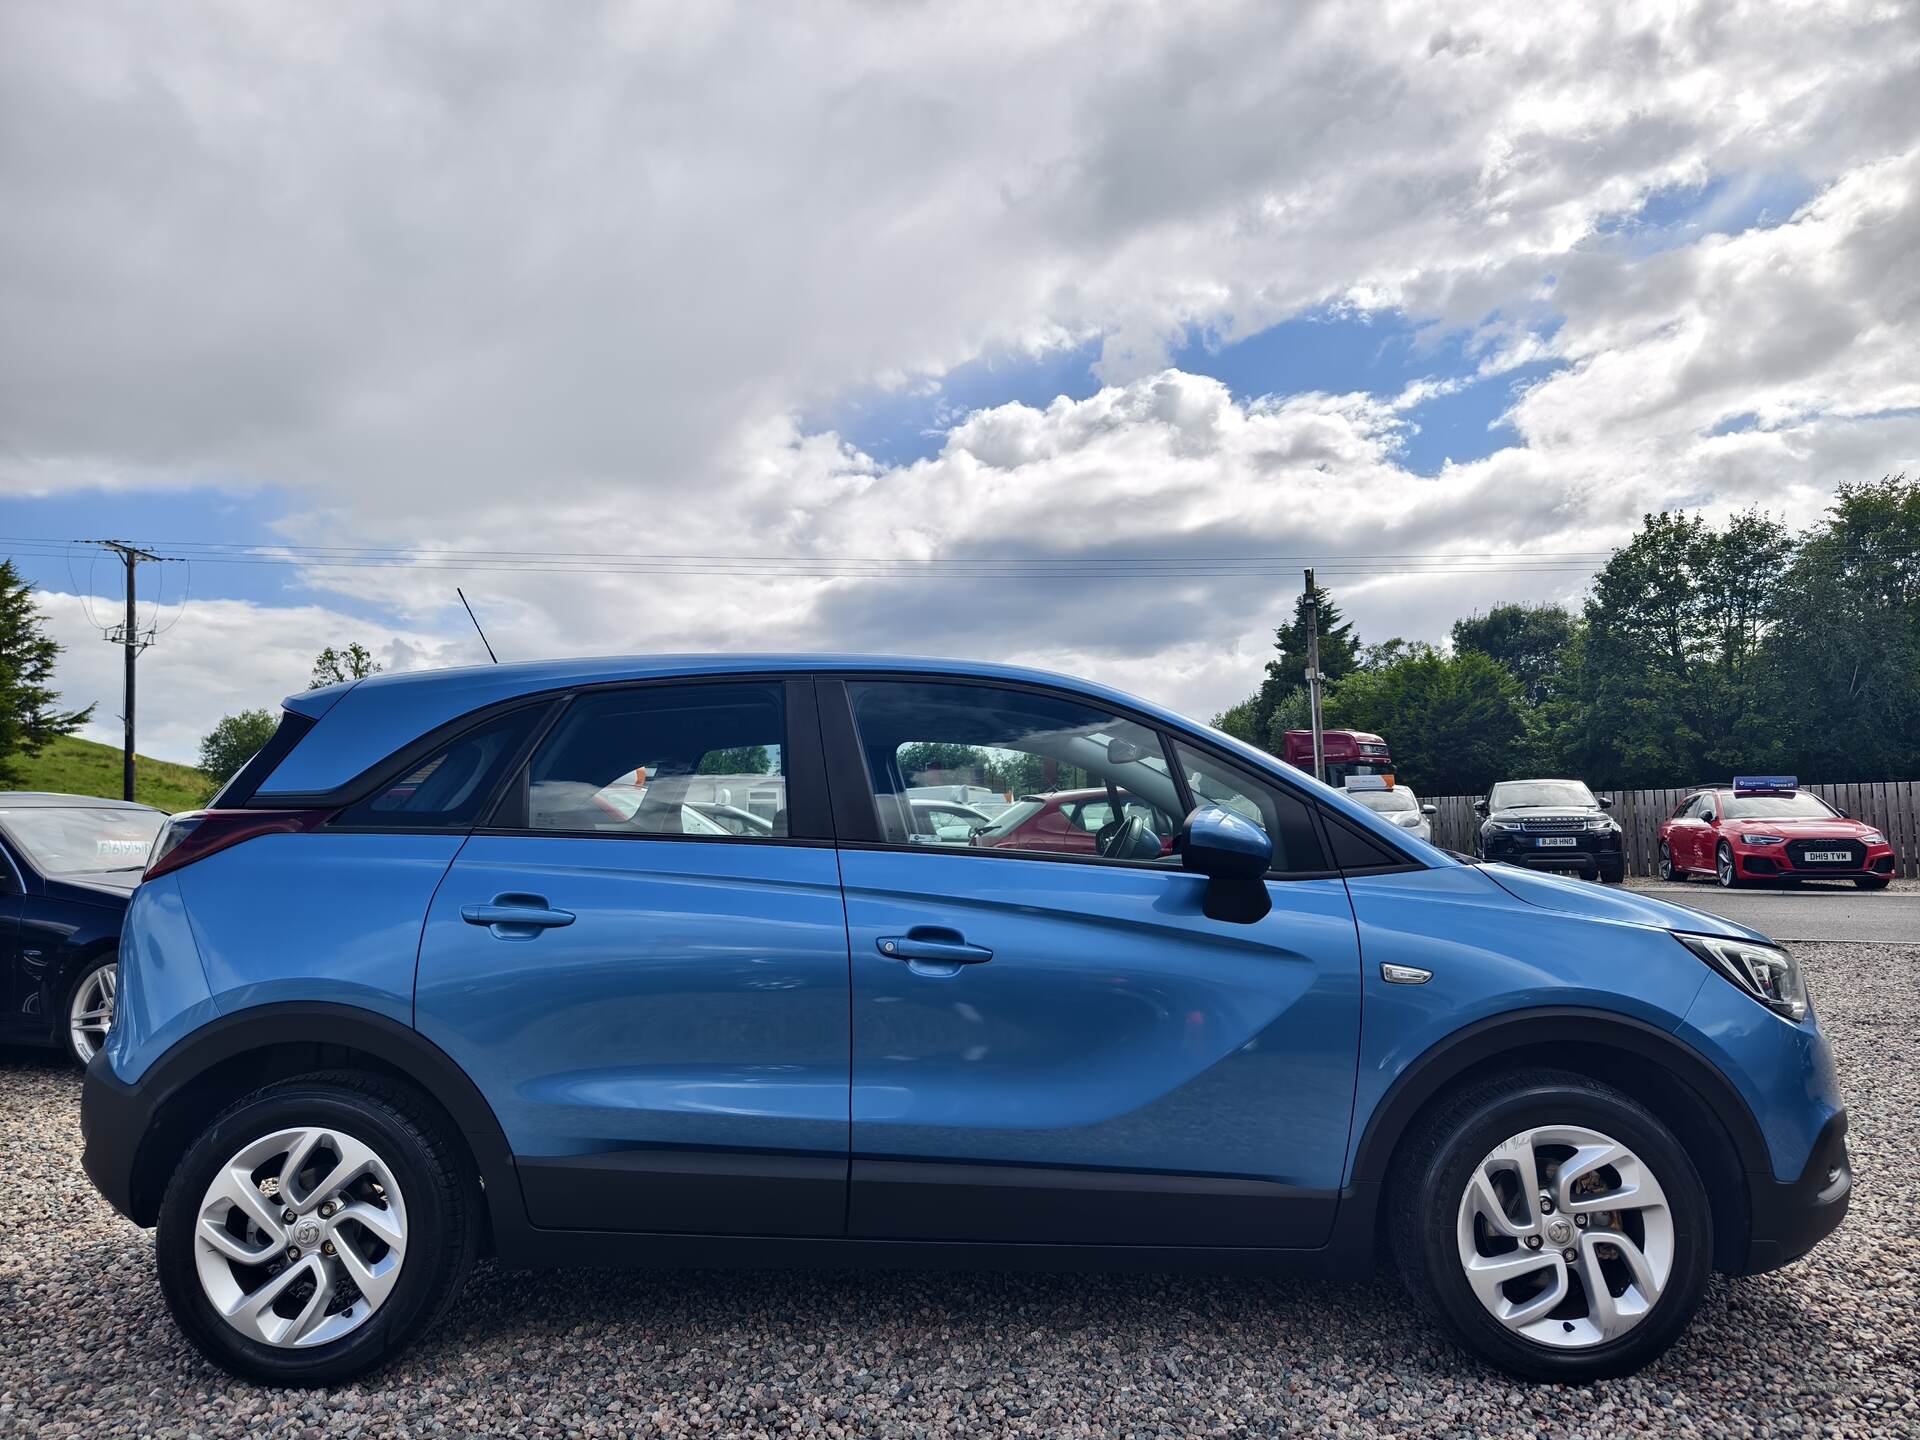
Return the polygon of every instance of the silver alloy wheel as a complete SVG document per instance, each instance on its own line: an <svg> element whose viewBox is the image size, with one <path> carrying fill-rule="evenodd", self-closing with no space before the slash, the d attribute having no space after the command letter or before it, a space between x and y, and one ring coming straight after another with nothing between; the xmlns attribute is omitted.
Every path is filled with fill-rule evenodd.
<svg viewBox="0 0 1920 1440"><path fill-rule="evenodd" d="M108 963L91 972L76 987L69 1010L70 1043L75 1055L83 1065L90 1061L104 1043L113 1019L117 984L117 965Z"/></svg>
<svg viewBox="0 0 1920 1440"><path fill-rule="evenodd" d="M1539 1126L1511 1137L1484 1157L1469 1178L1456 1216L1458 1252L1468 1284L1485 1309L1504 1327L1536 1343L1560 1349L1585 1349L1614 1340L1644 1320L1657 1303L1670 1276L1675 1258L1675 1225L1664 1191L1649 1167L1620 1142L1584 1126Z"/></svg>
<svg viewBox="0 0 1920 1440"><path fill-rule="evenodd" d="M203 1291L217 1313L246 1338L280 1348L307 1348L337 1340L363 1325L392 1293L405 1258L407 1234L404 1198L389 1166L367 1144L332 1127L302 1127L277 1131L251 1142L223 1165L205 1190L195 1229L195 1261Z"/></svg>
<svg viewBox="0 0 1920 1440"><path fill-rule="evenodd" d="M1725 888L1731 888L1734 880L1734 864L1731 850L1723 844L1717 849L1716 860L1716 874L1719 884Z"/></svg>
<svg viewBox="0 0 1920 1440"><path fill-rule="evenodd" d="M1662 841L1659 847L1659 861L1661 878L1666 881L1672 881L1676 876L1677 872L1673 862L1669 846L1666 842Z"/></svg>

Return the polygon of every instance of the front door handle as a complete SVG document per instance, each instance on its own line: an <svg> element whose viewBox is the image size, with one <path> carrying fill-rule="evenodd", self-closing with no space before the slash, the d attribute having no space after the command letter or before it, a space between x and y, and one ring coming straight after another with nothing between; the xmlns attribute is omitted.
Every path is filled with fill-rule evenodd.
<svg viewBox="0 0 1920 1440"><path fill-rule="evenodd" d="M461 908L462 919L468 924L487 927L495 938L514 940L532 939L545 929L571 925L576 917L572 912L551 908L544 896L512 892L495 895L492 903L467 905Z"/></svg>
<svg viewBox="0 0 1920 1440"><path fill-rule="evenodd" d="M967 943L959 932L939 927L916 927L904 935L882 935L876 939L876 948L886 958L906 961L916 973L942 976L955 974L960 966L983 963L992 959L993 952L988 948Z"/></svg>

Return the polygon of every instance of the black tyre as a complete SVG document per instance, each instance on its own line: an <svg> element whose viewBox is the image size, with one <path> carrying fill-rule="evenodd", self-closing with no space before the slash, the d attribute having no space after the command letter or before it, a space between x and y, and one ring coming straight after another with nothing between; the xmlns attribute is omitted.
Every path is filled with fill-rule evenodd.
<svg viewBox="0 0 1920 1440"><path fill-rule="evenodd" d="M1741 888L1744 883L1737 873L1733 855L1729 846L1723 841L1717 846L1715 877L1721 888Z"/></svg>
<svg viewBox="0 0 1920 1440"><path fill-rule="evenodd" d="M117 964L114 952L108 951L85 964L69 985L56 1019L61 1028L57 1037L68 1056L84 1069L104 1043L112 1021L117 989Z"/></svg>
<svg viewBox="0 0 1920 1440"><path fill-rule="evenodd" d="M1619 867L1604 867L1600 870L1599 878L1602 884L1618 885L1624 883L1624 866Z"/></svg>
<svg viewBox="0 0 1920 1440"><path fill-rule="evenodd" d="M1628 1095L1567 1071L1530 1070L1479 1082L1444 1101L1404 1142L1395 1169L1388 1209L1395 1256L1409 1292L1468 1350L1511 1374L1538 1381L1582 1382L1632 1373L1664 1353L1686 1325L1704 1292L1712 1250L1711 1216L1704 1188L1689 1158L1665 1126Z"/></svg>
<svg viewBox="0 0 1920 1440"><path fill-rule="evenodd" d="M1890 883L1890 877L1868 876L1861 876L1854 879L1854 883L1858 889L1870 891L1878 891L1886 889Z"/></svg>
<svg viewBox="0 0 1920 1440"><path fill-rule="evenodd" d="M208 1359L239 1377L274 1384L303 1385L336 1383L378 1367L426 1332L454 1302L478 1249L481 1199L467 1157L431 1104L412 1091L368 1075L343 1071L303 1076L269 1085L229 1107L191 1144L168 1185L159 1216L155 1246L162 1289L177 1323Z"/></svg>

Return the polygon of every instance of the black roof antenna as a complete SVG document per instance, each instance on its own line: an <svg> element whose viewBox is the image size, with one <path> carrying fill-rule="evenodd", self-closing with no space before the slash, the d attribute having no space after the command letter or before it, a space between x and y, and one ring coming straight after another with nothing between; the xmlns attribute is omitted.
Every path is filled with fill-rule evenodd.
<svg viewBox="0 0 1920 1440"><path fill-rule="evenodd" d="M490 659L493 663L498 664L498 659L494 652L469 603L460 587L456 586L456 591L486 649Z"/></svg>

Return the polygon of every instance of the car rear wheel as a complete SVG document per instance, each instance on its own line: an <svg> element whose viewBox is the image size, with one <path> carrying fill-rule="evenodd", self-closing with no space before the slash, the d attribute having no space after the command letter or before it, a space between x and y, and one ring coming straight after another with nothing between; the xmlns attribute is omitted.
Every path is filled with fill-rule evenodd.
<svg viewBox="0 0 1920 1440"><path fill-rule="evenodd" d="M67 1023L64 1040L67 1051L83 1069L104 1044L113 1019L117 985L117 965L110 955L93 963L76 978L69 992L65 1014Z"/></svg>
<svg viewBox="0 0 1920 1440"><path fill-rule="evenodd" d="M332 1384L380 1366L425 1332L453 1302L477 1251L479 1195L464 1156L426 1100L366 1074L331 1073L305 1076L268 1086L228 1108L187 1148L162 1201L155 1246L162 1289L177 1323L208 1359L241 1378L277 1384Z"/></svg>
<svg viewBox="0 0 1920 1440"><path fill-rule="evenodd" d="M1509 1372L1529 1379L1578 1382L1632 1373L1663 1353L1684 1328L1704 1292L1712 1250L1710 1209L1698 1174L1670 1131L1626 1094L1580 1075L1536 1069L1481 1082L1444 1103L1415 1133L1396 1168L1390 1213L1393 1247L1408 1290L1469 1350Z"/></svg>
<svg viewBox="0 0 1920 1440"><path fill-rule="evenodd" d="M1854 884L1860 889L1870 891L1877 891L1886 889L1890 882L1890 877L1872 876L1855 877Z"/></svg>

